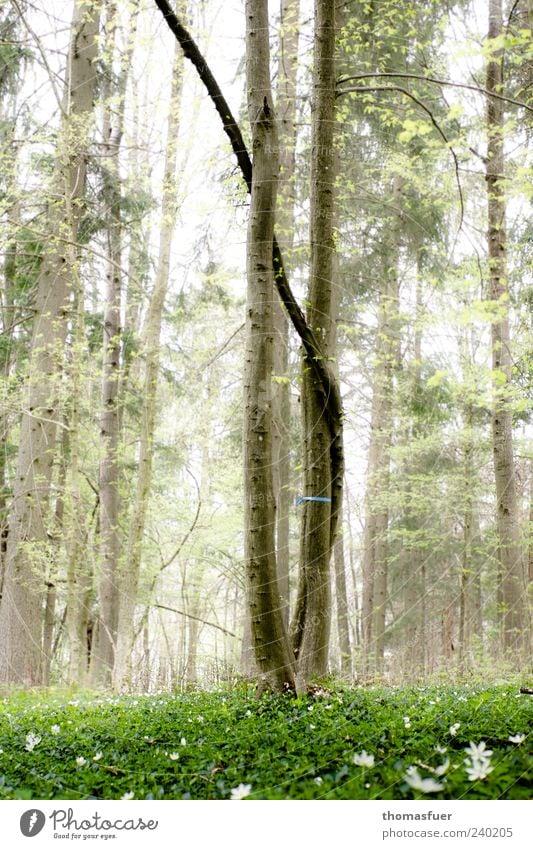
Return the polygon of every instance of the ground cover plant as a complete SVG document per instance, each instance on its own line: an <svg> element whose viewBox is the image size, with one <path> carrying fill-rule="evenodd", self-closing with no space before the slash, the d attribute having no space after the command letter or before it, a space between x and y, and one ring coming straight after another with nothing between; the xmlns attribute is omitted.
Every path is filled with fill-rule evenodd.
<svg viewBox="0 0 533 849"><path fill-rule="evenodd" d="M296 699L283 696L256 700L251 688L177 694L155 694L115 697L92 694L17 693L0 700L0 799L318 799L525 799L531 796L532 761L530 740L533 698L520 692L519 684L484 685L344 688L317 688L314 694Z"/></svg>

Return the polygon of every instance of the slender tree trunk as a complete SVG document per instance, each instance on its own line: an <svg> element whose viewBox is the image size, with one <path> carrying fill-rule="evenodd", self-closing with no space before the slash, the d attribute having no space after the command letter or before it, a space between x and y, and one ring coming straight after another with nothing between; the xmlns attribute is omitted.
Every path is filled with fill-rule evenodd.
<svg viewBox="0 0 533 849"><path fill-rule="evenodd" d="M117 12L116 3L111 2L108 7L107 25L109 66L104 101L105 114L103 130L105 157L104 195L108 212L107 235L107 266L104 312L102 396L102 410L100 418L101 456L99 470L100 542L98 580L98 615L92 659L91 678L93 685L109 686L113 668L118 620L118 574L121 539L119 524L120 498L120 463L119 459L121 354L122 258L121 188L119 168L120 145L123 131L125 90L129 66L122 68L116 88L111 83L116 47ZM120 102L116 113L112 112L111 98L115 94Z"/></svg>
<svg viewBox="0 0 533 849"><path fill-rule="evenodd" d="M280 8L280 35L277 92L277 108L279 119L280 174L276 221L278 238L288 269L292 267L292 253L294 237L296 112L296 90L298 62L300 0L282 0ZM289 626L290 600L289 558L290 470L290 386L287 373L289 348L288 319L279 299L274 297L273 306L274 348L274 373L279 380L274 382L272 399L274 496L276 503L276 543L278 576L285 626Z"/></svg>
<svg viewBox="0 0 533 849"><path fill-rule="evenodd" d="M352 676L352 663L350 639L348 605L346 581L346 572L344 552L344 537L340 535L335 539L334 552L337 628L339 645L341 672L342 677L349 680Z"/></svg>
<svg viewBox="0 0 533 849"><path fill-rule="evenodd" d="M324 411L324 405L309 359L303 358L302 403L304 442L304 497L326 499L322 501L303 501L299 583L292 643L298 659L298 674L301 687L312 678L327 673L331 618L330 563L342 490L342 475L332 468L331 433ZM334 193L336 158L334 148L335 106L335 3L331 0L315 0L314 71L313 94L311 179L311 259L307 319L318 339L324 356L328 357L334 346L336 327L332 312L334 256Z"/></svg>
<svg viewBox="0 0 533 849"><path fill-rule="evenodd" d="M520 544L513 444L511 400L511 374L512 366L508 284L506 264L506 250L507 242L505 222L506 210L505 190L504 129L505 116L502 100L487 96L487 143L486 176L488 203L488 245L490 288L490 297L497 305L500 316L492 321L492 367L495 374L492 429L497 508L497 524L503 610L503 647L505 652L519 652L529 644L526 634L524 563ZM486 87L488 92L502 93L503 83L503 50L491 48L491 54L487 64ZM489 39L499 38L502 33L502 0L489 0Z"/></svg>
<svg viewBox="0 0 533 849"><path fill-rule="evenodd" d="M42 634L43 575L37 560L45 555L49 493L55 449L60 400L59 374L66 333L70 294L76 258L71 246L76 239L77 226L81 213L80 199L84 193L88 139L96 75L95 65L100 2L79 2L75 4L60 134L56 158L53 194L49 205L47 227L49 237L40 268L35 301L35 313L25 405L22 418L17 465L11 509L3 591L0 609L0 681L31 686L39 684L43 675Z"/></svg>
<svg viewBox="0 0 533 849"><path fill-rule="evenodd" d="M145 521L152 480L153 447L160 359L160 339L163 308L168 287L171 249L176 220L176 168L183 74L183 53L176 42L168 117L162 197L159 253L156 277L145 324L143 345L145 356L139 453L139 466L133 511L130 521L126 554L121 572L118 634L114 673L114 688L120 688L127 682L128 662L133 648L134 618L137 596Z"/></svg>
<svg viewBox="0 0 533 849"><path fill-rule="evenodd" d="M272 478L272 407L271 390L273 359L272 351L273 337L272 307L273 293L272 250L278 167L276 120L273 111L270 78L268 4L265 0L246 0L246 71L248 95L248 112L252 131L253 163L250 212L247 240L247 330L244 390L245 423L244 430L245 522L245 548L247 593L256 663L260 674L259 691L268 688L279 692L286 688L294 689L294 666L282 613L282 606L278 585L275 551L275 509Z"/></svg>
<svg viewBox="0 0 533 849"><path fill-rule="evenodd" d="M365 674L383 673L383 661L387 591L388 545L388 508L383 499L389 488L393 414L393 372L397 354L398 341L395 326L397 320L399 287L398 276L400 221L397 215L393 230L391 252L385 259L384 284L380 295L373 378L369 455L367 477L366 508L363 559L363 594L362 615L364 658L363 664ZM401 178L395 177L393 189L394 204L398 207L401 188Z"/></svg>

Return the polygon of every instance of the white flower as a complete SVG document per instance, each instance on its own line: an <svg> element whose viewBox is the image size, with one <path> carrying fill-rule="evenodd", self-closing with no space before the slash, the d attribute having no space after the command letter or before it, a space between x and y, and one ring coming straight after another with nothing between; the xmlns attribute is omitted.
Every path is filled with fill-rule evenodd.
<svg viewBox="0 0 533 849"><path fill-rule="evenodd" d="M422 778L416 767L412 766L408 768L405 776L405 780L410 787L422 793L430 793L437 792L443 789L443 785L432 778Z"/></svg>
<svg viewBox="0 0 533 849"><path fill-rule="evenodd" d="M187 744L186 738L184 737L182 737L180 741L181 746L186 746Z"/></svg>
<svg viewBox="0 0 533 849"><path fill-rule="evenodd" d="M444 762L440 765L435 768L435 775L440 776L444 775L449 768L450 764L449 758L446 758Z"/></svg>
<svg viewBox="0 0 533 849"><path fill-rule="evenodd" d="M458 722L454 724L449 728L449 732L451 736L455 736L456 735L461 723L459 722Z"/></svg>
<svg viewBox="0 0 533 849"><path fill-rule="evenodd" d="M77 766L81 766L79 767L86 765L87 761L86 760L83 756L80 756L76 758L76 762Z"/></svg>
<svg viewBox="0 0 533 849"><path fill-rule="evenodd" d="M525 734L518 733L514 735L510 735L508 738L509 742L519 745L524 741L526 736Z"/></svg>
<svg viewBox="0 0 533 849"><path fill-rule="evenodd" d="M251 784L241 784L231 790L231 800L241 800L245 798L250 794L251 790Z"/></svg>
<svg viewBox="0 0 533 849"><path fill-rule="evenodd" d="M134 799L134 793L135 792L131 791L126 793L121 797L121 800L129 800Z"/></svg>
<svg viewBox="0 0 533 849"><path fill-rule="evenodd" d="M320 776L318 776L314 778L314 782L315 784L320 786L323 782L323 778Z"/></svg>
<svg viewBox="0 0 533 849"><path fill-rule="evenodd" d="M103 757L103 753L100 751L98 752L97 752L93 758L93 761L98 761Z"/></svg>
<svg viewBox="0 0 533 849"><path fill-rule="evenodd" d="M314 710L314 706L312 705L310 706L308 706L307 710L310 712Z"/></svg>
<svg viewBox="0 0 533 849"><path fill-rule="evenodd" d="M26 745L25 747L27 751L32 752L34 748L38 745L42 738L41 737L30 732L26 736Z"/></svg>
<svg viewBox="0 0 533 849"><path fill-rule="evenodd" d="M374 755L368 754L364 749L362 752L353 756L353 762L355 765L367 767L373 767L375 763Z"/></svg>
<svg viewBox="0 0 533 849"><path fill-rule="evenodd" d="M203 722L204 720L204 719L203 715L198 715L197 720L199 722Z"/></svg>
<svg viewBox="0 0 533 849"><path fill-rule="evenodd" d="M485 760L489 760L493 753L491 750L487 750L485 741L481 741L477 746L471 740L469 746L464 749L473 761L479 759Z"/></svg>
<svg viewBox="0 0 533 849"><path fill-rule="evenodd" d="M468 779L471 781L485 779L489 773L493 771L493 767L490 766L490 761L487 759L476 759L472 761L472 765L465 768L468 775Z"/></svg>
<svg viewBox="0 0 533 849"><path fill-rule="evenodd" d="M440 754L445 754L447 750L447 747L444 747L437 744L435 747L436 752Z"/></svg>
<svg viewBox="0 0 533 849"><path fill-rule="evenodd" d="M173 752L168 755L168 757L172 760L177 760L179 757L179 753L175 752Z"/></svg>
<svg viewBox="0 0 533 849"><path fill-rule="evenodd" d="M52 735L56 736L60 734L60 726L56 724L55 724L51 726L50 731Z"/></svg>
<svg viewBox="0 0 533 849"><path fill-rule="evenodd" d="M407 729L411 727L410 717L408 716L404 716L403 719L404 723L404 727Z"/></svg>
<svg viewBox="0 0 533 849"><path fill-rule="evenodd" d="M252 716L252 714L251 710L247 710L245 714L246 717L248 717Z"/></svg>
<svg viewBox="0 0 533 849"><path fill-rule="evenodd" d="M313 724L309 724L309 729L311 730L313 730L317 727Z"/></svg>

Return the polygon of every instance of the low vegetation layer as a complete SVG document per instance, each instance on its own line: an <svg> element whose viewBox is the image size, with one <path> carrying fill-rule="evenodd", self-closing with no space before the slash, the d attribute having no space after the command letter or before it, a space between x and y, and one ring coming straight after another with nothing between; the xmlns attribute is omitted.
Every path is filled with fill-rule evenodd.
<svg viewBox="0 0 533 849"><path fill-rule="evenodd" d="M115 698L95 695L17 694L0 701L0 798L11 799L398 799L429 798L454 799L523 799L531 797L531 751L527 741L533 713L533 696L521 694L516 683L490 686L473 685L317 690L314 695L294 700L288 697L256 699L250 689L170 695L154 694Z"/></svg>

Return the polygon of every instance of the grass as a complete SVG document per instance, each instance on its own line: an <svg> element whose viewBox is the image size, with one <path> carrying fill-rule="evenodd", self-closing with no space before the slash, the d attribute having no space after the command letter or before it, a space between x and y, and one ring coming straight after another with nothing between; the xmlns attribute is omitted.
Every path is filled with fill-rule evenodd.
<svg viewBox="0 0 533 849"><path fill-rule="evenodd" d="M303 698L275 697L257 701L249 688L175 695L157 694L113 698L92 694L14 694L0 701L0 799L121 799L127 794L134 799L226 799L245 794L252 799L530 799L532 758L527 736L532 724L533 696L520 695L516 683L486 687L479 684L398 688L335 689ZM493 752L484 778L468 779L465 747L483 742ZM434 779L431 792L426 781L419 790L410 785L417 783L407 771L414 766L420 779ZM520 743L508 741L518 733L526 736ZM29 735L40 738L33 747Z"/></svg>

